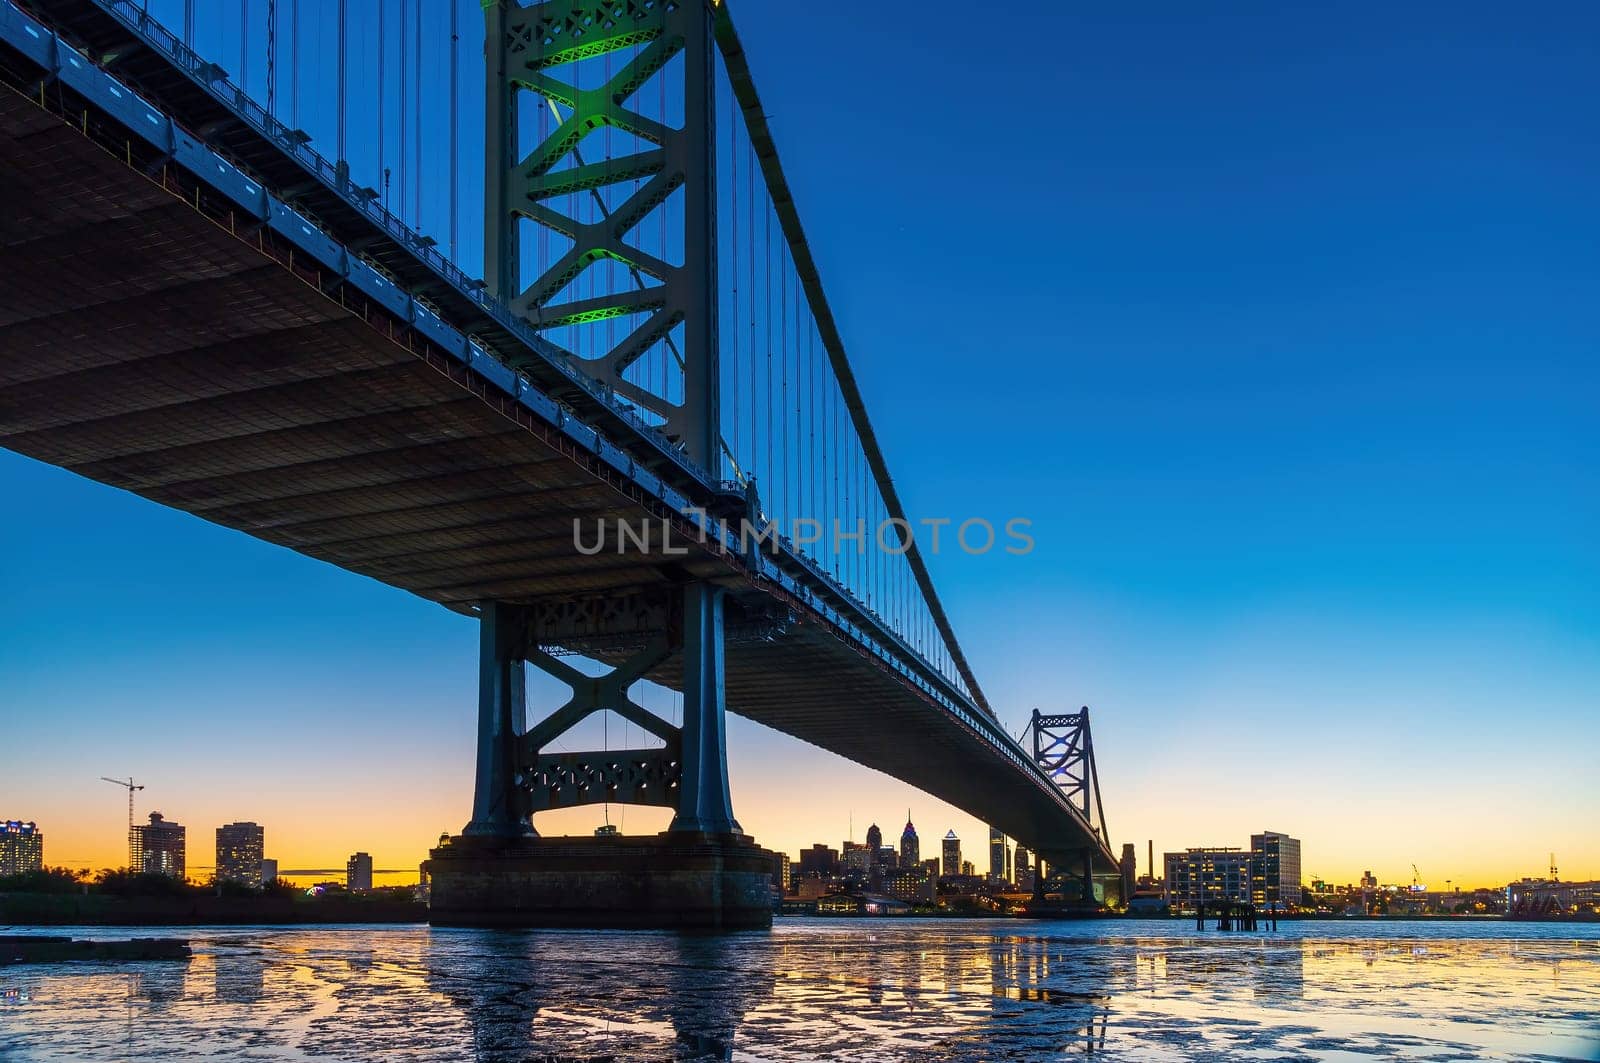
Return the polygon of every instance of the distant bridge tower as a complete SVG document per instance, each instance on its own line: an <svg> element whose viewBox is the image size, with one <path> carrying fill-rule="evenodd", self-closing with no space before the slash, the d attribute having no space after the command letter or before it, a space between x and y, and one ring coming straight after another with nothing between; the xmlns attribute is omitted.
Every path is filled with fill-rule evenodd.
<svg viewBox="0 0 1600 1063"><path fill-rule="evenodd" d="M1081 812L1102 845L1109 845L1095 762L1088 707L1084 706L1075 714L1045 715L1035 708L1030 725L1033 758L1036 764L1046 772L1062 791L1065 797ZM1092 850L1084 849L1082 861L1082 878L1083 900L1092 902Z"/></svg>

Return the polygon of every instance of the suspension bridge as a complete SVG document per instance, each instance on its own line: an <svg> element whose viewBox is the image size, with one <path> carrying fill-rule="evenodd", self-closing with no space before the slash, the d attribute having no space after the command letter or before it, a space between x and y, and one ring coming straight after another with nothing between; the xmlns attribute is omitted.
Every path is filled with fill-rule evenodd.
<svg viewBox="0 0 1600 1063"><path fill-rule="evenodd" d="M657 921L728 925L765 920L766 856L740 828L728 793L724 713L729 710L903 780L972 813L1090 885L1114 873L1086 716L1035 717L1031 752L1005 732L965 659L872 429L727 4L695 0L568 0L525 7L508 0L259 0L198 5L193 0L0 0L0 446L395 586L479 621L479 739L471 821L434 855L435 907L443 921L527 921L618 872L638 889L602 903L652 910ZM541 840L532 827L538 811L604 801L665 805L675 817L661 839ZM607 710L650 736L638 749L551 753L550 744L589 715ZM568 702L530 723L523 688L530 663L571 687ZM644 708L641 683L681 695L681 723Z"/></svg>

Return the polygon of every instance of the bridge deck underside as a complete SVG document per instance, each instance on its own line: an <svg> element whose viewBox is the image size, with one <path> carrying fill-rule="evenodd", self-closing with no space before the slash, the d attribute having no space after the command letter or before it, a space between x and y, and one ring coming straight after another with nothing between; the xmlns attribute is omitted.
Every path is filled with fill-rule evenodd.
<svg viewBox="0 0 1600 1063"><path fill-rule="evenodd" d="M268 255L138 173L32 102L0 88L0 401L0 445L463 611L479 599L526 600L671 586L687 579L716 579L743 597L762 594L723 559L699 552L664 563L638 554L582 556L572 549L572 519L639 519L647 511L630 497L391 336L390 322L366 321ZM730 710L912 783L981 817L1030 845L1080 836L1053 796L902 679L808 614L775 641L735 643L727 654ZM676 686L675 664L655 677Z"/></svg>

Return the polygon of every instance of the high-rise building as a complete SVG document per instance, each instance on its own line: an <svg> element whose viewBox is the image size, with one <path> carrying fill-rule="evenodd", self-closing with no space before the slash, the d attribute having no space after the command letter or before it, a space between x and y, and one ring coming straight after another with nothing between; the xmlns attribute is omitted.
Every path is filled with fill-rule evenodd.
<svg viewBox="0 0 1600 1063"><path fill-rule="evenodd" d="M135 873L158 874L181 880L186 879L186 829L178 823L166 821L160 812L150 812L148 825L139 825L130 829L130 852L131 868Z"/></svg>
<svg viewBox="0 0 1600 1063"><path fill-rule="evenodd" d="M1133 843L1124 843L1119 864L1121 883L1121 894L1122 902L1126 904L1131 900L1135 888L1136 866L1137 862L1135 849Z"/></svg>
<svg viewBox="0 0 1600 1063"><path fill-rule="evenodd" d="M883 887L883 867L881 861L882 831L874 822L869 827L866 833L866 843L864 847L867 861L866 872L867 888L874 892L880 892Z"/></svg>
<svg viewBox="0 0 1600 1063"><path fill-rule="evenodd" d="M43 836L36 823L29 821L5 821L0 827L0 876L16 875L41 870L43 866Z"/></svg>
<svg viewBox="0 0 1600 1063"><path fill-rule="evenodd" d="M1020 890L1026 892L1031 892L1034 887L1035 872L1031 862L1031 854L1026 847L1019 845L1016 848L1014 870L1016 887Z"/></svg>
<svg viewBox="0 0 1600 1063"><path fill-rule="evenodd" d="M773 867L773 880L783 894L787 894L791 888L791 861L788 853L775 853Z"/></svg>
<svg viewBox="0 0 1600 1063"><path fill-rule="evenodd" d="M949 876L962 874L962 862L960 842L958 837L952 828L944 837L942 845L942 874Z"/></svg>
<svg viewBox="0 0 1600 1063"><path fill-rule="evenodd" d="M919 840L908 810L908 818L900 840L900 863L903 868L914 867L920 862Z"/></svg>
<svg viewBox="0 0 1600 1063"><path fill-rule="evenodd" d="M877 866L880 871L887 872L897 870L899 866L899 853L893 845L882 845L878 851Z"/></svg>
<svg viewBox="0 0 1600 1063"><path fill-rule="evenodd" d="M225 880L255 887L263 883L262 869L264 842L264 829L253 822L236 822L216 828L215 874L218 881Z"/></svg>
<svg viewBox="0 0 1600 1063"><path fill-rule="evenodd" d="M1008 881L1005 867L1007 846L1005 836L997 829L991 827L989 831L989 877L991 884L999 884Z"/></svg>
<svg viewBox="0 0 1600 1063"><path fill-rule="evenodd" d="M265 887L274 884L278 878L278 860L271 858L263 858L261 862L261 885Z"/></svg>
<svg viewBox="0 0 1600 1063"><path fill-rule="evenodd" d="M871 855L866 845L847 840L842 843L843 847L842 858L843 869L848 872L854 872L865 876L869 870Z"/></svg>
<svg viewBox="0 0 1600 1063"><path fill-rule="evenodd" d="M346 888L352 892L371 891L373 882L373 859L367 852L357 852L347 860L347 871Z"/></svg>
<svg viewBox="0 0 1600 1063"><path fill-rule="evenodd" d="M1251 901L1259 906L1299 905L1302 899L1301 882L1301 841L1281 833L1268 831L1251 836L1251 849L1254 860L1251 873Z"/></svg>

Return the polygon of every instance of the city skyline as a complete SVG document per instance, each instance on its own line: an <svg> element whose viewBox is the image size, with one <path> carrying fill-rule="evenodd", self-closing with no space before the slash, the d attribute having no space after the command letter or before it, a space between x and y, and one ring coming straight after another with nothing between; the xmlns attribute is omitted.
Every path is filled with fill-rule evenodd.
<svg viewBox="0 0 1600 1063"><path fill-rule="evenodd" d="M1600 878L1600 841L1589 826L1600 792L1589 751L1600 744L1600 644L1595 333L1587 302L1600 228L1587 178L1600 164L1593 144L1561 133L1586 123L1583 69L1554 27L1397 13L1385 32L1426 46L1396 49L1329 14L1270 12L1246 25L1173 9L1161 38L1112 13L1052 11L1003 63L916 18L887 18L844 40L815 33L802 11L752 5L740 23L778 122L785 162L879 433L912 516L956 511L1032 520L1033 552L930 557L938 589L1004 725L1015 734L1031 709L1091 708L1112 840L1169 849L1228 842L1268 823L1292 824L1308 845L1306 874L1348 882L1370 867L1382 878L1494 882L1542 873L1553 850L1565 876ZM4 451L0 491L26 503L0 529L7 751L0 755L2 811L41 823L54 861L117 867L125 860L125 804L95 776L128 773L152 786L139 801L201 831L243 818L268 825L284 867L338 867L357 845L385 866L410 867L441 830L458 831L469 816L477 632L472 622L405 594ZM737 818L763 846L793 852L867 809L925 808L927 847L950 827L974 844L987 826L903 785L743 720L730 719L730 768ZM969 199L912 161L945 156L951 127L990 129L1009 157ZM1039 138L1029 109L997 108L947 80L957 66L1049 101L1060 129ZM891 128L805 121L798 106L848 114L868 99L917 100ZM1028 240L995 231L996 203L1041 206ZM586 809L540 815L541 832L587 834L603 813ZM610 813L641 832L666 825L657 808ZM561 702L542 678L530 688L534 716ZM1491 47L1506 78L1482 79L1481 56ZM598 719L568 741L606 741ZM849 82L814 77L833 66L852 69Z"/></svg>

